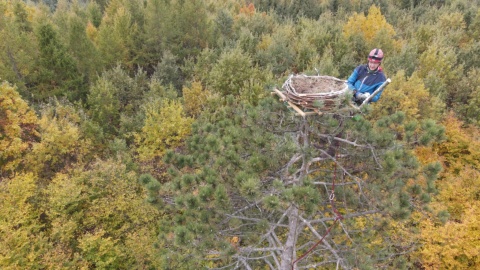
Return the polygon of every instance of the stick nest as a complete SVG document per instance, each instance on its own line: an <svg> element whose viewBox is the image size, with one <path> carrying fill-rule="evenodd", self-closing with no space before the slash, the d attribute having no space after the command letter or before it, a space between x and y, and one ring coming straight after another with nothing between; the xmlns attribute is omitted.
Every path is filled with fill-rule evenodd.
<svg viewBox="0 0 480 270"><path fill-rule="evenodd" d="M346 82L337 78L329 76L318 76L296 75L291 75L285 82L282 87L287 100L306 109L325 111L332 111L337 109L345 98L344 96L348 89Z"/></svg>

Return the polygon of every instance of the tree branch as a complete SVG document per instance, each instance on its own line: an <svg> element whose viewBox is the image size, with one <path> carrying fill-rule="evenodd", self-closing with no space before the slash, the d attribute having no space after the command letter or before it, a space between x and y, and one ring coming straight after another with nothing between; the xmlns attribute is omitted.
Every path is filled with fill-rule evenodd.
<svg viewBox="0 0 480 270"><path fill-rule="evenodd" d="M7 55L11 63L12 67L14 71L14 72L19 80L22 80L23 78L22 74L19 71L14 57L10 49L11 48L7 48Z"/></svg>
<svg viewBox="0 0 480 270"><path fill-rule="evenodd" d="M281 263L280 270L290 270L293 261L295 260L296 256L295 248L296 242L298 222L299 215L297 210L299 209L292 205L289 208L289 213L288 217L289 219L288 223L289 223L286 242L284 246L283 251L281 255Z"/></svg>
<svg viewBox="0 0 480 270"><path fill-rule="evenodd" d="M252 270L252 269L248 264L244 258L239 258L241 263L245 266L247 270Z"/></svg>
<svg viewBox="0 0 480 270"><path fill-rule="evenodd" d="M354 213L350 214L342 215L344 219L351 218L368 215L369 215L381 212L379 211L381 210L371 210L367 211L358 213ZM324 218L312 220L311 219L310 224L313 224L322 223L326 221L331 221L336 219L336 217L326 217Z"/></svg>
<svg viewBox="0 0 480 270"><path fill-rule="evenodd" d="M247 247L239 249L239 253L243 253L260 252L278 251L282 250L282 248L280 248L272 247L264 248L257 248ZM250 258L249 259L250 261Z"/></svg>
<svg viewBox="0 0 480 270"><path fill-rule="evenodd" d="M312 232L317 238L321 239L323 238L322 242L323 242L325 246L333 255L337 260L338 262L339 260L342 267L342 268L347 269L348 269L345 264L344 266L343 260L338 254L326 240L323 236L319 234L311 224L311 222L307 221L307 220L300 216L299 217L299 218Z"/></svg>
<svg viewBox="0 0 480 270"><path fill-rule="evenodd" d="M332 186L333 184L334 183L324 182L317 181L312 183L315 185L319 185ZM344 183L335 183L335 186L341 186L354 185L358 183L354 182L346 182Z"/></svg>
<svg viewBox="0 0 480 270"><path fill-rule="evenodd" d="M305 265L307 266L298 267L298 269L316 269L317 267L329 264L334 264L338 263L338 260L327 260L329 261L324 261L320 263Z"/></svg>
<svg viewBox="0 0 480 270"><path fill-rule="evenodd" d="M238 219L251 221L258 222L263 222L263 220L262 219L246 217L241 216L237 216L229 214L225 214L227 217L232 218L236 218ZM274 225L282 227L288 227L288 225L277 224L271 223L269 222L270 225Z"/></svg>

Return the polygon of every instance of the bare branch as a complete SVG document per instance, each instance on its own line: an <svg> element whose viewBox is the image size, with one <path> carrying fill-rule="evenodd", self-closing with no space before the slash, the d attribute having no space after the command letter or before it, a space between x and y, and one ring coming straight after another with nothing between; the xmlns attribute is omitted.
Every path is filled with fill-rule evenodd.
<svg viewBox="0 0 480 270"><path fill-rule="evenodd" d="M340 220L339 219L339 223L342 228L342 229L349 240L353 243L355 243L351 237L350 236L346 228L345 229L345 224Z"/></svg>
<svg viewBox="0 0 480 270"><path fill-rule="evenodd" d="M227 215L227 218L223 221L221 223L222 225L227 223L230 219L232 215L232 217L237 217L234 215L237 215L239 213L249 209L253 207L255 207L265 199L263 198L261 199L256 201L240 209L239 209L230 215Z"/></svg>
<svg viewBox="0 0 480 270"><path fill-rule="evenodd" d="M362 216L374 214L380 212L380 210L370 210L368 211L362 212L343 215L342 215L344 219L348 218L352 218ZM309 221L311 222L309 223L312 224L322 223L326 221L331 221L336 219L336 217L327 217L323 218Z"/></svg>
<svg viewBox="0 0 480 270"><path fill-rule="evenodd" d="M239 253L243 253L260 252L278 251L282 250L282 248L280 248L274 247L264 248L257 248L247 247L239 249Z"/></svg>
<svg viewBox="0 0 480 270"><path fill-rule="evenodd" d="M247 270L252 270L252 269L248 264L244 258L240 258L240 260L244 266L245 266Z"/></svg>
<svg viewBox="0 0 480 270"><path fill-rule="evenodd" d="M271 267L273 268L271 269L279 269L280 267L280 263L277 258L278 254L275 254L277 253L273 251L271 252L270 252L273 259L275 263L276 267L276 268ZM269 242L271 246L277 247L275 240L273 236L269 236L268 238L268 242ZM283 249L283 245L282 248L280 249Z"/></svg>
<svg viewBox="0 0 480 270"><path fill-rule="evenodd" d="M292 157L285 167L286 168L288 169L290 167L295 163L301 159L302 158L302 154L298 154L298 153L292 156Z"/></svg>
<svg viewBox="0 0 480 270"><path fill-rule="evenodd" d="M355 182L347 182L343 183L335 183L335 186L344 186L358 184ZM314 185L319 185L332 186L333 184L334 183L326 182L322 182L316 181L318 182L313 182Z"/></svg>
<svg viewBox="0 0 480 270"><path fill-rule="evenodd" d="M340 169L342 169L344 173L345 174L349 176L356 182L359 189L359 191L360 195L364 197L366 200L366 196L364 195L362 186L360 182L357 177L353 175L333 157L330 155L325 151L321 149L319 149L320 151L334 161Z"/></svg>
<svg viewBox="0 0 480 270"><path fill-rule="evenodd" d="M272 265L270 261L266 259L264 259L265 262L268 266L269 264L270 269L278 269L278 267L276 268Z"/></svg>
<svg viewBox="0 0 480 270"><path fill-rule="evenodd" d="M298 269L315 269L319 267L320 266L322 266L330 264L337 264L338 260L327 260L329 261L324 261L320 263L305 265L307 266L298 267Z"/></svg>
<svg viewBox="0 0 480 270"><path fill-rule="evenodd" d="M287 215L289 211L287 211L289 210L285 211L277 222L276 224L272 225L268 232L266 233L261 237L260 242L261 242L265 239L270 237L274 237L274 239L272 240L278 241L277 243L281 244L277 237L275 240L276 235L275 235L274 231L281 223Z"/></svg>
<svg viewBox="0 0 480 270"><path fill-rule="evenodd" d="M300 220L308 227L317 238L322 239L324 239L322 241L327 249L330 251L337 260L338 261L340 261L341 265L344 269L349 269L343 264L343 260L338 254L326 240L323 236L319 234L316 230L311 224L312 223L306 220L301 216L299 216Z"/></svg>
<svg viewBox="0 0 480 270"><path fill-rule="evenodd" d="M297 210L299 209L292 205L289 208L289 224L288 228L287 237L281 257L281 263L280 270L287 270L291 268L292 263L295 259L296 255L295 248L297 236L298 222L299 215Z"/></svg>
<svg viewBox="0 0 480 270"><path fill-rule="evenodd" d="M228 269L232 269L230 268L236 264L238 265L238 262L234 262L234 263L229 264L222 267L210 268L212 270L217 270Z"/></svg>
<svg viewBox="0 0 480 270"><path fill-rule="evenodd" d="M349 140L338 137L333 137L329 135L318 133L314 133L318 136L324 138L330 138L336 141L337 141L354 146L354 147L365 148L369 148L372 146L360 144L357 144L356 140L354 141L349 141Z"/></svg>
<svg viewBox="0 0 480 270"><path fill-rule="evenodd" d="M236 218L238 219L251 221L258 222L263 222L263 220L258 218L254 218L241 216L237 216L229 214L226 214L227 217L232 218ZM288 227L288 225L278 224L273 223L269 223L270 225L274 225L282 227Z"/></svg>
<svg viewBox="0 0 480 270"><path fill-rule="evenodd" d="M372 153L374 159L377 165L382 169L383 167L380 162L375 152L373 147L370 147L370 149Z"/></svg>

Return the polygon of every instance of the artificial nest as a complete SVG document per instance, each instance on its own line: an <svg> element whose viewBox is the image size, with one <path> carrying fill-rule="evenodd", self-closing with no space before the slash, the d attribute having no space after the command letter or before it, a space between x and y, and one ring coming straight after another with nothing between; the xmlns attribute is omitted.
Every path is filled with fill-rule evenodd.
<svg viewBox="0 0 480 270"><path fill-rule="evenodd" d="M296 75L291 75L285 82L282 87L286 100L305 109L325 112L337 110L345 99L345 94L348 90L348 87L345 81L331 76L318 76Z"/></svg>

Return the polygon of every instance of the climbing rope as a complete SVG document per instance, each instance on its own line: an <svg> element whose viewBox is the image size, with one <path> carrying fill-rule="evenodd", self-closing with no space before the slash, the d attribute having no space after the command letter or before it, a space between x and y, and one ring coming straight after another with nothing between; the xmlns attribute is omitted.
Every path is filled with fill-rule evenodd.
<svg viewBox="0 0 480 270"><path fill-rule="evenodd" d="M334 203L335 197L335 183L337 172L337 151L334 152L336 152L335 157L335 162L334 173L332 182L332 186L331 193L329 196L329 200L333 211L335 215L334 223L327 229L325 233L320 240L315 243L311 248L296 260L292 263L292 270L294 270L294 268L295 264L304 258L318 246L325 238L330 232L331 230L334 226L339 220L343 219L343 217L336 208Z"/></svg>

